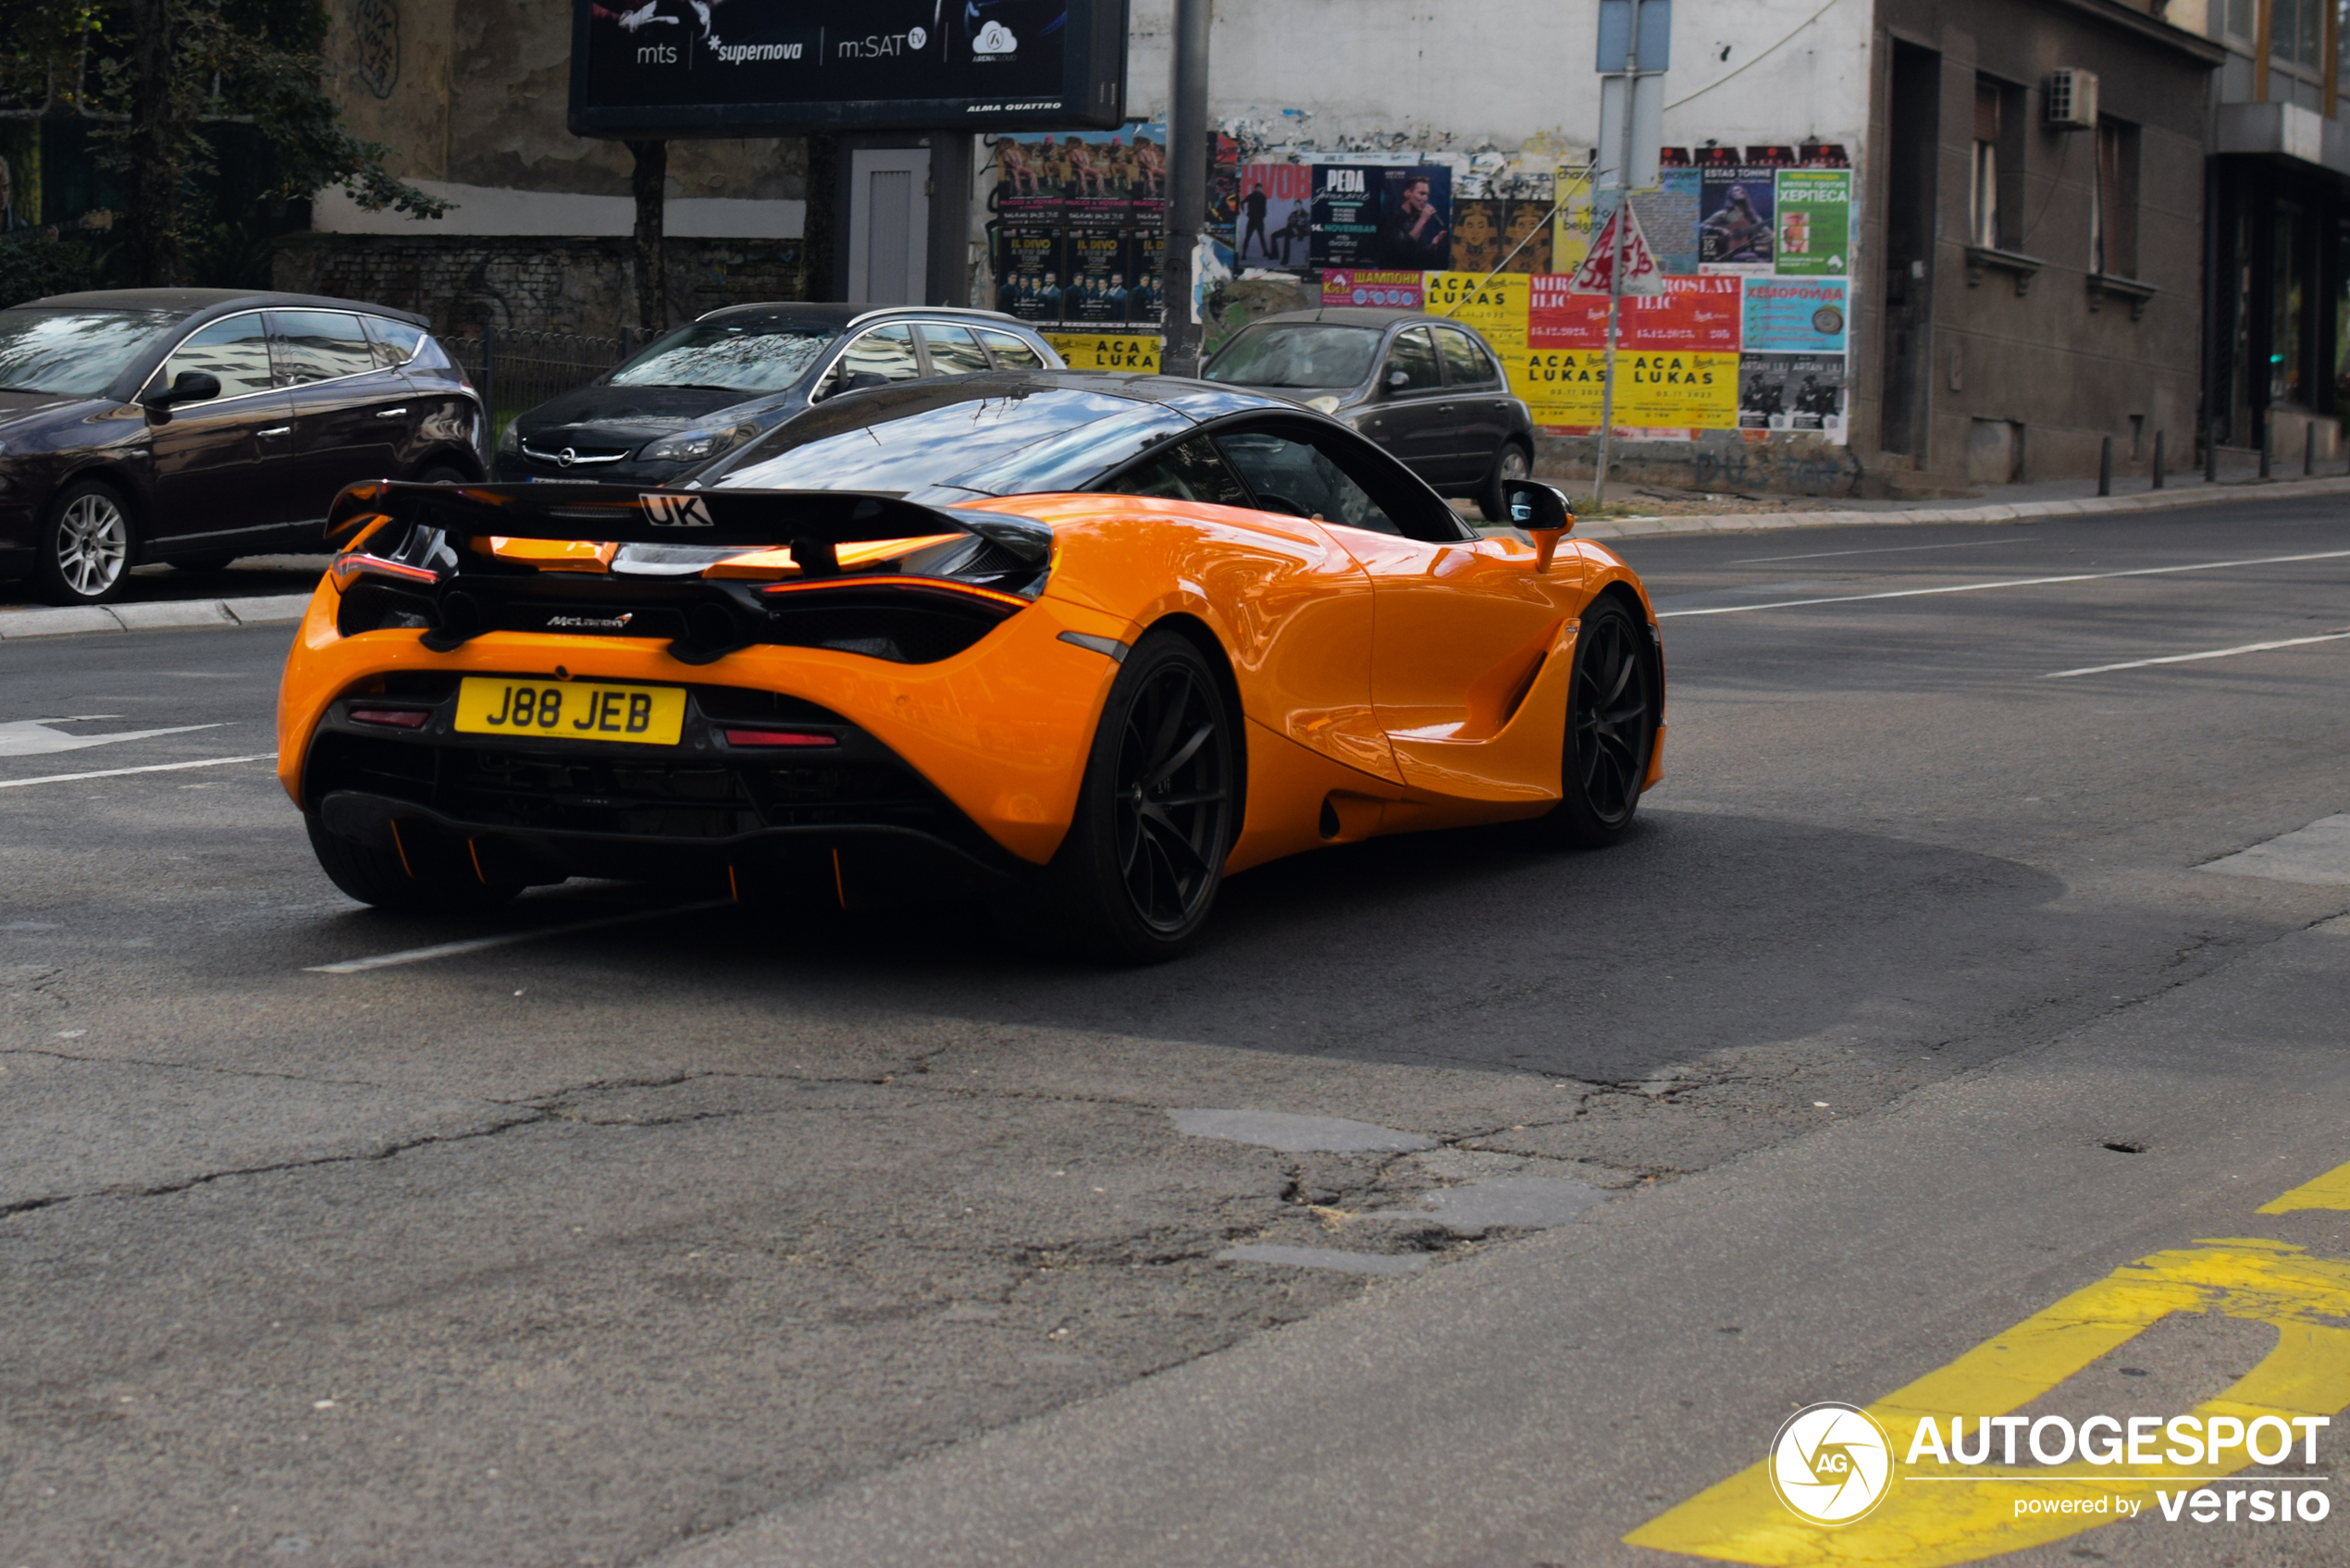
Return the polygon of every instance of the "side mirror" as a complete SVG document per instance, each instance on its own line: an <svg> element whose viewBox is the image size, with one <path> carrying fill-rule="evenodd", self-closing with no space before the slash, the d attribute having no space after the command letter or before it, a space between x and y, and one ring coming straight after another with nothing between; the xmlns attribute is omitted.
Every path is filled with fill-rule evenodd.
<svg viewBox="0 0 2350 1568"><path fill-rule="evenodd" d="M1537 550L1536 574L1546 574L1562 537L1573 528L1576 519L1564 492L1554 487L1533 480L1515 480L1503 486L1503 498L1511 523L1529 534Z"/></svg>
<svg viewBox="0 0 2350 1568"><path fill-rule="evenodd" d="M179 374L168 389L153 394L142 401L144 408L159 412L179 403L211 400L219 397L222 388L216 377L205 372L187 371Z"/></svg>
<svg viewBox="0 0 2350 1568"><path fill-rule="evenodd" d="M1390 373L1385 379L1385 386L1391 390L1398 390L1407 388L1411 383L1411 376L1406 372L1399 369Z"/></svg>
<svg viewBox="0 0 2350 1568"><path fill-rule="evenodd" d="M890 384L887 377L873 372L850 372L845 364L836 367L819 389L812 401L821 401L844 393L883 387Z"/></svg>

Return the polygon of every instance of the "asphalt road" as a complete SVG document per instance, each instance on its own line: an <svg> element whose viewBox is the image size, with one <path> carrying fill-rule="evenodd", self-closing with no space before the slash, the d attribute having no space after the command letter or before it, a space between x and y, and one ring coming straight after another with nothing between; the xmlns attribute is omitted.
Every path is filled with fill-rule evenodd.
<svg viewBox="0 0 2350 1568"><path fill-rule="evenodd" d="M266 762L269 719L284 631L156 633L0 644L0 1565L1021 1562L1555 1563L1822 1561L1775 1513L1743 1537L1739 1500L1681 1507L1755 1464L1795 1404L1876 1401L2146 1257L2190 1252L2170 1315L2028 1408L2082 1412L2098 1377L2164 1414L2214 1396L2288 1341L2323 1363L2294 1398L2331 1400L2350 1298L2202 1282L2270 1242L2350 1259L2350 1216L2254 1209L2344 1162L2350 885L2195 869L2350 810L2350 508L2315 498L2033 525L1857 528L1626 543L1669 619L1671 770L1632 841L1602 855L1543 855L1506 833L1428 835L1326 852L1235 879L1199 957L1139 975L1072 967L974 910L875 918L699 907L707 891L570 884L471 924L416 922L358 910L320 876ZM1841 1560L2319 1563L2350 1560L2350 1525L2120 1524L2056 1539L1905 1519L1900 1549ZM2321 830L2237 868L2312 875L2350 860Z"/></svg>

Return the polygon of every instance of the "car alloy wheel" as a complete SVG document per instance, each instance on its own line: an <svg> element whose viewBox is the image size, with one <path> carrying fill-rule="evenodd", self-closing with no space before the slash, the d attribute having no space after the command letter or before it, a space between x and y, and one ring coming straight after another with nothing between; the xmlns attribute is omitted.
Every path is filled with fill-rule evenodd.
<svg viewBox="0 0 2350 1568"><path fill-rule="evenodd" d="M1243 762L1235 713L1205 650L1171 628L1148 634L1130 649L1111 686L1093 744L1070 829L1051 864L1027 891L1030 909L1076 950L1116 963L1153 963L1176 957L1195 943L1212 909L1238 814Z"/></svg>
<svg viewBox="0 0 2350 1568"><path fill-rule="evenodd" d="M102 492L90 491L69 501L59 517L55 543L59 575L72 591L82 598L97 599L115 586L128 566L129 525L118 503Z"/></svg>
<svg viewBox="0 0 2350 1568"><path fill-rule="evenodd" d="M1595 847L1616 841L1630 828L1645 784L1658 719L1657 665L1648 647L1648 628L1639 617L1614 598L1601 598L1584 611L1578 632L1570 683L1560 804L1536 823L1539 835L1554 844Z"/></svg>
<svg viewBox="0 0 2350 1568"><path fill-rule="evenodd" d="M1219 701L1206 673L1191 661L1170 661L1150 673L1127 712L1118 757L1114 805L1119 871L1134 910L1155 932L1172 933L1195 919L1214 889L1226 843L1230 771Z"/></svg>
<svg viewBox="0 0 2350 1568"><path fill-rule="evenodd" d="M1612 613L1594 616L1584 629L1589 641L1578 652L1575 674L1573 753L1585 797L1595 816L1611 824L1627 820L1639 799L1653 731L1646 660L1632 618L1612 604Z"/></svg>

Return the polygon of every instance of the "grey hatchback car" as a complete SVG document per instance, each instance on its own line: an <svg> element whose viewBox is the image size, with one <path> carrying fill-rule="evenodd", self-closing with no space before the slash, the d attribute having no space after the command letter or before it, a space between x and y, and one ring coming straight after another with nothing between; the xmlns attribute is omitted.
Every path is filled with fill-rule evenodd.
<svg viewBox="0 0 2350 1568"><path fill-rule="evenodd" d="M716 310L656 340L606 375L527 411L506 426L495 456L495 477L505 482L592 481L658 486L738 448L832 397L907 381L1000 370L1058 370L1063 362L1034 328L997 313L945 307L884 307L835 303L757 303Z"/></svg>
<svg viewBox="0 0 2350 1568"><path fill-rule="evenodd" d="M1503 486L1530 475L1534 448L1532 421L1526 404L1509 390L1500 357L1479 335L1463 324L1414 312L1343 306L1273 315L1251 323L1222 347L1202 372L1204 378L1273 391L1346 423L1402 461L1445 496L1472 497L1488 521L1505 516Z"/></svg>

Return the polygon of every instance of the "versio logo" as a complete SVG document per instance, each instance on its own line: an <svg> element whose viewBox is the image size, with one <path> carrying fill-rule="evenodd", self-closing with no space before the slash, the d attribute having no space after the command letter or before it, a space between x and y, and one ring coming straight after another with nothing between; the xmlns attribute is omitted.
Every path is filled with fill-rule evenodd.
<svg viewBox="0 0 2350 1568"><path fill-rule="evenodd" d="M1850 1524L1865 1516L1882 1500L1892 1475L1891 1443L1885 1430L1872 1415L1856 1406L1833 1401L1812 1404L1790 1416L1775 1438L1767 1463L1774 1489L1786 1508L1810 1523L1831 1526Z"/></svg>

